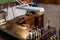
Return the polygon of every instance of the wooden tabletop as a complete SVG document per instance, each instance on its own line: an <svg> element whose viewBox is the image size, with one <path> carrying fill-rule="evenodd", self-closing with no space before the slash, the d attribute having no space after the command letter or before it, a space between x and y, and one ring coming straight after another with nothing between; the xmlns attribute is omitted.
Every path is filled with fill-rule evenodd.
<svg viewBox="0 0 60 40"><path fill-rule="evenodd" d="M15 27L14 27L10 26L12 27L2 28L0 29L7 33L19 39L26 39L29 35L29 28L25 29L21 29L25 27L19 28L21 26Z"/></svg>
<svg viewBox="0 0 60 40"><path fill-rule="evenodd" d="M14 25L13 27L12 23L8 23L10 22L7 23L5 28L0 28L0 29L9 34L19 39L26 39L29 35L29 31L32 30L33 30L33 29L22 27L19 25L20 26ZM45 36L48 32L52 32L54 28L52 26L48 31L41 36L41 37ZM21 29L24 28L26 29ZM12 22L14 22L13 20ZM16 21L16 20L15 19L15 21ZM21 28L20 29L20 27L21 27Z"/></svg>
<svg viewBox="0 0 60 40"><path fill-rule="evenodd" d="M10 26L12 27L7 27L3 29L4 28L0 29L7 33L19 39L24 39L25 40L29 35L29 31L33 29L28 28L24 29L21 29L25 27L20 28L20 26L14 27ZM44 37L44 36L50 32L52 32L54 28L55 27L51 27L48 31L43 34L40 38Z"/></svg>

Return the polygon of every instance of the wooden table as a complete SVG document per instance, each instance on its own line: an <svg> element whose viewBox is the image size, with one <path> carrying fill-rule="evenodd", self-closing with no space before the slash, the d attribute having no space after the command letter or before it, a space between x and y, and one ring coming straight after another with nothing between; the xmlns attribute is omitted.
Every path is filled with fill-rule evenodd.
<svg viewBox="0 0 60 40"><path fill-rule="evenodd" d="M29 28L27 29L22 29L18 27L13 27L12 29L12 25L11 27L3 28L0 29L1 30L9 34L10 35L14 36L15 37L22 40L27 38L29 35ZM22 28L23 28L23 27L22 26Z"/></svg>
<svg viewBox="0 0 60 40"><path fill-rule="evenodd" d="M31 20L30 19L32 18L34 22L34 15L31 16L25 17L24 19L20 20L18 17L14 19L7 22L8 23L4 25L7 27L2 28L1 26L0 28L1 30L17 38L22 40L27 38L29 35L29 31L33 29L27 28L28 29L23 29L19 28L22 26L17 26L16 24L17 22L22 23L23 21L28 21L29 23L29 19L31 23ZM22 28L24 28L23 26ZM26 22L26 23L27 23L28 22Z"/></svg>
<svg viewBox="0 0 60 40"><path fill-rule="evenodd" d="M33 29L29 28L25 29L21 29L20 26L16 26L14 23L19 22L16 20L20 20L16 18L15 20L12 20L6 24L6 28L0 28L0 30L1 30L9 34L10 35L11 35L19 39L24 40L29 36L29 31L32 30L33 32ZM49 30L40 37L41 38L47 34L49 32L53 31L54 28L52 26ZM27 19L27 18L22 21L22 22ZM36 16L38 15L33 15ZM30 18L29 16L28 18ZM12 21L13 23L11 23ZM22 28L24 28L23 26ZM13 26L13 24L14 24L14 25Z"/></svg>
<svg viewBox="0 0 60 40"><path fill-rule="evenodd" d="M29 31L32 30L32 31L34 30L29 28L25 29L21 29L25 27L20 28L18 27L13 27L13 29L11 25L11 27L1 28L1 30L9 34L10 35L11 35L21 40L26 40L26 39L29 35ZM37 39L41 40L39 39L42 38L47 34L50 32L52 32L54 29L54 27L51 27L50 29L41 36L39 36L41 37Z"/></svg>

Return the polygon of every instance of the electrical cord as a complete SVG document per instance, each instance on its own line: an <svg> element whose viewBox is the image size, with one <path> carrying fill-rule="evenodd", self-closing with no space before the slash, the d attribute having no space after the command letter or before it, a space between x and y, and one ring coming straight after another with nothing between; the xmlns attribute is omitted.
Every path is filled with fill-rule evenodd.
<svg viewBox="0 0 60 40"><path fill-rule="evenodd" d="M7 14L8 12L8 6L9 4L7 2ZM9 0L8 1L9 3Z"/></svg>
<svg viewBox="0 0 60 40"><path fill-rule="evenodd" d="M9 4L7 2L7 13L9 13L8 10L9 6L8 8ZM9 3L9 0L8 1ZM7 17L7 19L8 19L8 18Z"/></svg>
<svg viewBox="0 0 60 40"><path fill-rule="evenodd" d="M14 9L13 8L13 4L11 4L12 6L12 12L15 19ZM13 3L13 0L12 1Z"/></svg>

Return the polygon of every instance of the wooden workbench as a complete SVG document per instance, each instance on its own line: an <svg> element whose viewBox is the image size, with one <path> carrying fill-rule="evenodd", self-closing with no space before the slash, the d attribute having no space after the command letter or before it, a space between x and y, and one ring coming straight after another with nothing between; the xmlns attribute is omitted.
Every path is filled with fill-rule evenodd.
<svg viewBox="0 0 60 40"><path fill-rule="evenodd" d="M26 22L29 22L29 23L33 21L31 21L33 19L34 22L34 17L39 17L40 15L43 15L43 14L40 14L40 15L37 14L36 15L33 15L23 18L23 20L22 19L20 20L20 18L17 17L17 18L13 19L7 22L6 27L5 28L0 28L3 31L9 34L9 35L11 35L17 38L22 40L27 38L29 36L29 32L31 30L34 30L30 28L27 28L27 29L21 29L20 26L17 27L16 24L17 22L21 23L21 22L26 21ZM50 32L50 31L46 32L47 35L48 32ZM45 34L43 35L44 36ZM29 21L30 20L30 22ZM31 18L31 19L30 19ZM26 20L27 20L27 21ZM22 27L23 28L23 27ZM51 31L52 31L52 30ZM41 36L42 37L42 36Z"/></svg>
<svg viewBox="0 0 60 40"><path fill-rule="evenodd" d="M28 28L26 29L22 29L18 27L15 27L10 29L8 28L3 28L5 29L1 28L1 30L7 33L12 36L16 37L17 39L24 40L29 36L29 29L31 30L33 29ZM54 27L51 27L50 29L41 36L40 37L39 40L40 40L40 38L42 38L50 32L52 32L54 29ZM23 27L22 26L22 28L23 28Z"/></svg>

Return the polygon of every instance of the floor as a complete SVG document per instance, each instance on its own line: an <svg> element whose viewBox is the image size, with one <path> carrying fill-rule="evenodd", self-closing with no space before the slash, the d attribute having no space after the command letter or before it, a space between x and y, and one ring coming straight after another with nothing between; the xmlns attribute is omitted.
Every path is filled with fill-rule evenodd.
<svg viewBox="0 0 60 40"><path fill-rule="evenodd" d="M59 38L59 34L60 22L60 5L50 4L39 4L40 7L44 7L45 8L44 17L44 24L45 28L47 28L46 25L48 21L49 19L50 21L50 25L56 28L57 37Z"/></svg>

